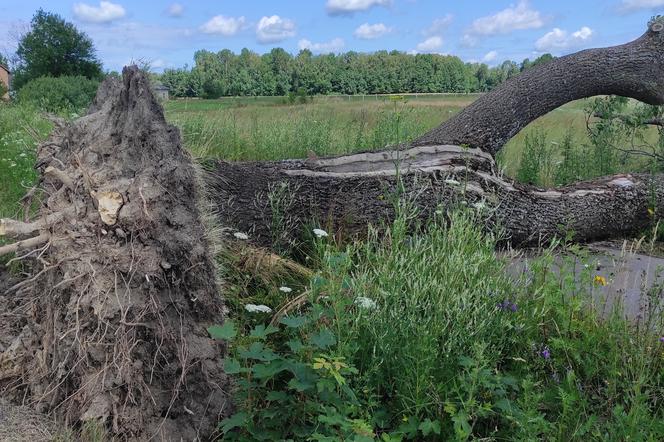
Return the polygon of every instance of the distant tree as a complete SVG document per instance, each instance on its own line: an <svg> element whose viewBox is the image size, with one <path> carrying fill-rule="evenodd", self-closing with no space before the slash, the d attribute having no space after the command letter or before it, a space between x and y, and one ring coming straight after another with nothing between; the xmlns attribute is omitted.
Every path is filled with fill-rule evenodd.
<svg viewBox="0 0 664 442"><path fill-rule="evenodd" d="M67 22L58 15L39 9L32 18L30 31L21 37L16 53L16 63L14 75L14 84L17 90L29 81L44 76L58 77L63 76L83 76L90 79L97 79L102 77L101 63L96 56L92 41L85 33L78 31L74 25Z"/></svg>
<svg viewBox="0 0 664 442"><path fill-rule="evenodd" d="M8 66L9 64L7 57L5 57L1 52L0 55L0 65Z"/></svg>

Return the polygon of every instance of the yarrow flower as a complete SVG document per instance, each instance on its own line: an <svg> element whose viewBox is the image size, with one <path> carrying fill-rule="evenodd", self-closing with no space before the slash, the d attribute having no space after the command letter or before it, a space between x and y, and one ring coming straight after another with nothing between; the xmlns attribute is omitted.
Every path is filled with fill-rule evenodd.
<svg viewBox="0 0 664 442"><path fill-rule="evenodd" d="M318 238L328 237L328 233L325 231L321 229L315 228L317 229L313 229L313 232L316 236Z"/></svg>
<svg viewBox="0 0 664 442"><path fill-rule="evenodd" d="M251 313L257 313L255 312L266 313L271 313L272 309L269 307L265 305L246 304L244 309Z"/></svg>
<svg viewBox="0 0 664 442"><path fill-rule="evenodd" d="M596 275L593 280L595 284L603 286L607 286L607 282L606 278L600 275Z"/></svg>
<svg viewBox="0 0 664 442"><path fill-rule="evenodd" d="M360 307L366 309L373 309L377 308L377 303L373 300L369 298L360 296L355 299L354 303Z"/></svg>
<svg viewBox="0 0 664 442"><path fill-rule="evenodd" d="M243 240L248 240L248 235L242 232L236 232L233 234L236 239Z"/></svg>
<svg viewBox="0 0 664 442"><path fill-rule="evenodd" d="M292 292L292 289L289 287L285 286L281 286L279 289L281 292L288 293Z"/></svg>
<svg viewBox="0 0 664 442"><path fill-rule="evenodd" d="M506 311L508 310L513 312L517 312L518 308L517 304L510 301L506 299L506 300L503 301L497 304L497 308L500 310Z"/></svg>

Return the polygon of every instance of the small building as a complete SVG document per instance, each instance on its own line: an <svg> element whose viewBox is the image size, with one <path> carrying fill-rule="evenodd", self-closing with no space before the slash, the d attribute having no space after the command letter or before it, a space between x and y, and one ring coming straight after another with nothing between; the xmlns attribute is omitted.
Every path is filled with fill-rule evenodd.
<svg viewBox="0 0 664 442"><path fill-rule="evenodd" d="M7 67L1 64L0 65L0 83L2 83L9 92L11 81L11 73ZM1 96L0 95L0 99L8 100L9 96L8 92Z"/></svg>
<svg viewBox="0 0 664 442"><path fill-rule="evenodd" d="M169 99L169 89L163 84L159 82L158 82L153 85L153 90L156 97L160 100L164 101Z"/></svg>

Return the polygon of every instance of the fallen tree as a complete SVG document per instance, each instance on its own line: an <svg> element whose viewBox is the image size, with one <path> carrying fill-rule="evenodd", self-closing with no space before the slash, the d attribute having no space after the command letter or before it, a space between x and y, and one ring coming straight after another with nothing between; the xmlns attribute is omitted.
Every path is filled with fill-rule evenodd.
<svg viewBox="0 0 664 442"><path fill-rule="evenodd" d="M0 235L17 240L0 249L0 255L17 253L13 260L32 261L32 276L11 286L0 300L0 395L53 414L66 423L100 422L122 440L209 438L219 418L228 413L228 381L223 370L223 348L208 337L206 326L224 321L223 305L210 252L211 244L201 220L195 169L182 147L177 129L168 125L144 75L134 67L123 70L123 81L106 79L87 115L71 124L60 123L38 152L39 186L44 196L37 218L31 221L1 220ZM217 162L210 177L211 191L223 222L251 234L257 242L281 241L283 232L295 234L309 221L353 235L364 231L368 223L392 218L394 208L386 194L405 193L419 208L423 217L456 201L483 206L506 231L514 244L530 244L573 229L580 240L624 235L650 223L649 208L659 217L664 213L664 177L624 174L553 190L539 189L514 183L498 175L493 157L503 143L534 118L574 98L616 92L655 104L664 103L664 37L662 19L652 20L644 37L620 47L585 51L536 67L483 97L450 121L405 148L332 158L255 163ZM604 66L618 70L622 75L609 75Z"/></svg>
<svg viewBox="0 0 664 442"><path fill-rule="evenodd" d="M207 440L221 418L229 412L228 382L223 369L223 348L208 336L206 326L223 323L224 313L208 238L198 205L199 189L195 167L182 147L178 130L165 122L161 107L152 94L148 78L135 67L125 68L122 80L106 79L87 115L70 124L58 122L50 138L39 147L37 165L43 199L37 218L31 222L0 220L0 235L18 240L0 248L0 254L17 253L13 261L32 261L32 276L11 286L0 298L0 396L56 416L60 421L76 426L89 420L106 427L120 440Z"/></svg>
<svg viewBox="0 0 664 442"><path fill-rule="evenodd" d="M647 31L637 40L615 47L584 50L529 69L480 98L457 115L404 148L332 158L245 163L217 162L210 183L222 222L246 232L258 243L268 244L283 235L275 226L300 233L302 226L313 219L335 231L353 235L363 232L368 223L393 217L393 205L386 196L398 190L410 196L425 218L440 206L446 207L461 195L468 204L479 204L486 207L492 221L502 226L510 242L515 246L536 244L573 231L578 241L624 236L640 230L652 222L651 210L657 218L664 214L664 177L659 175L621 175L583 182L557 189L541 189L513 182L497 174L494 156L507 141L533 120L570 101L595 95L615 94L633 98L652 104L664 104L664 18L656 18L649 23Z"/></svg>

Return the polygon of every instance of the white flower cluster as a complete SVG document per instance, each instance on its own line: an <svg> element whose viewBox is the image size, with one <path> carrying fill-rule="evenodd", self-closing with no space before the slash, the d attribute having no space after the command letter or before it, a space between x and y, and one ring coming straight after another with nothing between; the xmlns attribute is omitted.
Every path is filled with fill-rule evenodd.
<svg viewBox="0 0 664 442"><path fill-rule="evenodd" d="M251 313L271 313L272 309L266 305L246 304L244 309Z"/></svg>

